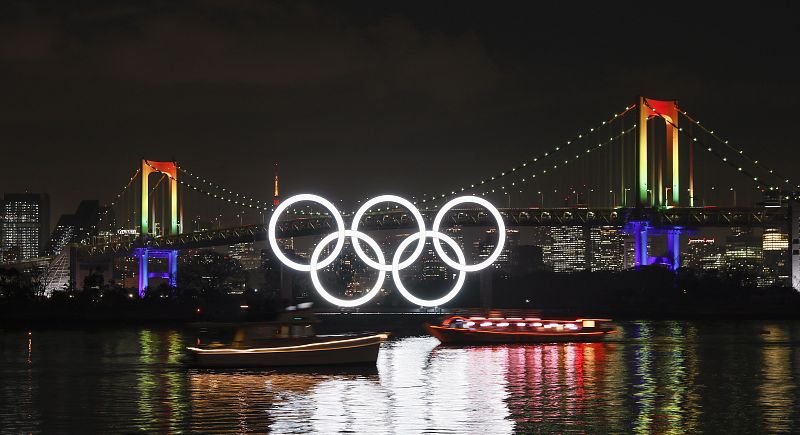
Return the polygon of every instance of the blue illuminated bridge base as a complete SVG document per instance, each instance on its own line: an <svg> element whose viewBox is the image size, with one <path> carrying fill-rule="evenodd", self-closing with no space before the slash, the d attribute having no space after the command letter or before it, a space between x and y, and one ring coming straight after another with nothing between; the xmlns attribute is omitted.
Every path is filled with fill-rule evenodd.
<svg viewBox="0 0 800 435"><path fill-rule="evenodd" d="M136 248L133 253L133 257L138 258L139 263L138 268L138 293L140 298L144 297L145 291L149 285L149 278L156 278L165 279L170 287L177 287L177 266L178 250L171 250L144 248ZM161 259L167 259L167 272L148 272L149 260L150 258Z"/></svg>
<svg viewBox="0 0 800 435"><path fill-rule="evenodd" d="M682 234L691 234L696 232L696 230L691 230L681 226L676 226L656 227L652 226L646 221L628 221L623 228L623 231L633 237L634 241L634 252L635 266L638 268L642 266L655 265L663 265L668 267L672 271L676 271L680 266L680 242ZM667 257L659 257L649 256L648 251L648 238L651 236L667 235Z"/></svg>

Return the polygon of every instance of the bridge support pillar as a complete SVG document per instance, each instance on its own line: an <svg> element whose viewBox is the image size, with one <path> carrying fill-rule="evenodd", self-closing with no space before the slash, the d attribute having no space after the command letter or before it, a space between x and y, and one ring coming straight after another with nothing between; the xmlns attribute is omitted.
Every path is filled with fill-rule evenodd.
<svg viewBox="0 0 800 435"><path fill-rule="evenodd" d="M170 250L168 256L168 285L174 288L177 286L177 282L178 250Z"/></svg>
<svg viewBox="0 0 800 435"><path fill-rule="evenodd" d="M648 223L645 221L632 221L626 224L625 232L632 235L634 239L634 263L636 268L650 264L648 253Z"/></svg>
<svg viewBox="0 0 800 435"><path fill-rule="evenodd" d="M148 263L148 249L142 249L137 251L134 255L138 257L138 294L139 298L143 298L146 289L149 282Z"/></svg>
<svg viewBox="0 0 800 435"><path fill-rule="evenodd" d="M169 287L177 287L177 270L178 250L157 250L146 248L138 248L134 250L134 257L138 258L138 293L140 298L144 298L146 288L149 287L149 278L159 278L166 279ZM159 258L167 260L167 272L163 273L153 272L149 272L149 258Z"/></svg>
<svg viewBox="0 0 800 435"><path fill-rule="evenodd" d="M680 267L680 239L683 229L678 227L672 228L667 231L667 254L670 270L675 271Z"/></svg>

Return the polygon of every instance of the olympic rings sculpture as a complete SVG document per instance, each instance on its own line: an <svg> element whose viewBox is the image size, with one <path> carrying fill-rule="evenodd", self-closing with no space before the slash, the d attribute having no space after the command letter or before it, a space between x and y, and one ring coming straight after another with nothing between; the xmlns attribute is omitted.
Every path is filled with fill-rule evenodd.
<svg viewBox="0 0 800 435"><path fill-rule="evenodd" d="M462 288L467 272L475 272L490 266L501 254L505 241L505 224L499 211L489 202L482 198L474 196L462 196L451 200L442 207L434 218L431 230L427 230L422 214L410 201L395 195L380 195L365 202L354 215L350 229L346 229L342 216L333 204L324 198L311 194L299 194L286 199L276 208L269 221L268 230L268 239L271 248L279 260L288 267L298 271L310 272L312 283L319 294L328 302L343 307L354 307L362 305L375 297L383 284L387 272L391 272L395 284L398 290L406 299L415 304L428 307L443 305L454 298ZM311 256L309 264L298 263L288 258L281 250L277 243L276 228L279 216L289 207L300 201L315 202L328 210L336 222L337 230L323 238L315 248ZM446 213L456 206L465 203L472 203L486 208L497 222L498 242L492 254L480 263L468 265L462 249L453 239L438 230ZM379 271L378 279L370 291L356 299L342 299L331 295L320 282L317 272L331 264L343 249L346 237L350 237L357 256L368 266ZM402 240L388 265L379 244L365 233L358 231L358 225L363 215L376 205L387 202L399 204L410 211L417 224L419 231ZM435 251L447 265L459 272L455 285L447 294L437 299L422 299L415 296L405 287L400 278L399 272L417 260L422 254L427 238L433 238ZM368 257L360 245L359 241L364 241L375 254L377 262ZM457 261L450 258L442 248L442 240L456 253ZM409 257L402 261L401 254L417 240L416 248ZM320 260L323 249L335 240L336 244L328 256Z"/></svg>

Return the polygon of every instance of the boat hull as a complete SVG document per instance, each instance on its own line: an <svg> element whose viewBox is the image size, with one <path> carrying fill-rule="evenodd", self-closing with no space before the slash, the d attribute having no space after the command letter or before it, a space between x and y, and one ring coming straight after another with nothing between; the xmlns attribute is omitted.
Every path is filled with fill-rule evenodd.
<svg viewBox="0 0 800 435"><path fill-rule="evenodd" d="M602 340L614 330L607 328L599 328L595 331L585 332L508 332L488 331L427 325L426 330L444 344L488 344L511 343L547 343L570 342L596 342Z"/></svg>
<svg viewBox="0 0 800 435"><path fill-rule="evenodd" d="M282 367L305 366L344 365L355 365L376 364L381 343L389 337L385 334L376 334L371 336L325 341L302 345L294 346L242 349L211 349L189 348L190 364L196 367L236 368L243 367Z"/></svg>

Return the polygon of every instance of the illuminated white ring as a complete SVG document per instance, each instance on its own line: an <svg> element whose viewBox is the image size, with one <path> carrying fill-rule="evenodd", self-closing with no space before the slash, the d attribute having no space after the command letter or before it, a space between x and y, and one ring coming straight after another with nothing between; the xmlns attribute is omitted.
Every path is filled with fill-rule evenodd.
<svg viewBox="0 0 800 435"><path fill-rule="evenodd" d="M439 211L434 219L431 232L438 233L439 226L446 213L455 206L464 203L474 203L484 207L491 213L497 222L498 242L492 254L483 262L472 265L466 265L464 261L459 264L450 259L443 250L438 239L434 239L434 247L437 253L447 265L459 271L470 272L478 271L490 266L500 255L504 246L505 240L505 225L502 216L496 208L489 202L482 198L474 196L463 196L454 199L446 203Z"/></svg>
<svg viewBox="0 0 800 435"><path fill-rule="evenodd" d="M282 212L295 203L303 201L308 201L318 203L327 209L335 219L337 226L337 231L331 234L337 237L337 242L333 250L330 255L315 266L318 269L323 268L331 264L339 254L343 248L345 239L345 232L346 228L341 215L333 204L324 198L317 195L309 194L300 194L291 197L280 203L270 218L268 226L268 238L270 246L274 253L283 264L295 270L302 271L313 271L311 264L307 265L295 262L285 256L278 245L276 238L276 227L278 218Z"/></svg>
<svg viewBox="0 0 800 435"><path fill-rule="evenodd" d="M385 202L392 202L402 205L410 211L418 225L420 233L424 233L426 230L423 217L419 210L409 201L401 197L394 195L380 195L365 202L354 215L351 227L352 231L357 231L359 223L363 215L372 207L377 204ZM364 254L357 240L353 238L353 247L359 258L369 266L376 269L387 272L393 270L391 265L377 263ZM425 244L425 238L420 238L418 245L410 257L399 264L399 268L403 269L409 266L420 257L423 251Z"/></svg>
<svg viewBox="0 0 800 435"><path fill-rule="evenodd" d="M444 296L438 299L428 300L419 298L411 294L404 286L399 275L400 267L399 261L403 251L416 239L423 239L430 237L436 241L443 240L453 249L460 262L460 266L466 266L466 261L464 255L459 245L450 237L442 233L434 231L426 231L410 235L400 243L394 255L392 263L392 274L393 280L399 292L409 301L418 305L428 307L440 306L450 301L458 294L462 287L465 280L466 272L463 267L459 267L459 276L453 288Z"/></svg>
<svg viewBox="0 0 800 435"><path fill-rule="evenodd" d="M364 304L373 298L380 290L385 279L386 272L380 269L378 278L374 286L368 293L357 299L343 299L335 297L326 291L320 282L317 272L322 267L317 267L317 261L324 247L337 237L337 233L332 233L322 239L313 251L310 261L310 270L312 283L319 294L327 301L333 304L343 307L355 307ZM365 241L375 252L381 264L385 264L385 258L376 241L364 233L352 230L345 230L344 235L354 238L352 240L360 239Z"/></svg>

